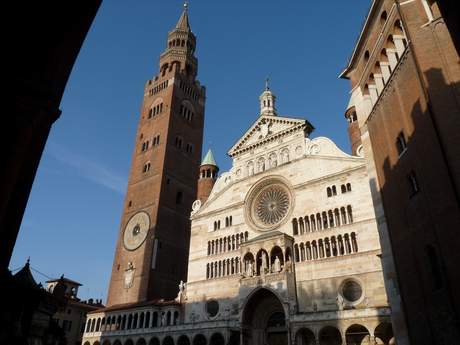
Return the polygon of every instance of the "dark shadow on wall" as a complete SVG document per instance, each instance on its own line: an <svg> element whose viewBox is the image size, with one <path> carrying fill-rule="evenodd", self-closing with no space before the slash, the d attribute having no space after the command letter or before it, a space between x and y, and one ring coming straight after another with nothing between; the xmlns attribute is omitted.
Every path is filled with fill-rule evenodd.
<svg viewBox="0 0 460 345"><path fill-rule="evenodd" d="M371 141L382 143L381 132L385 133L390 140L386 139L385 144L373 148L376 166L381 187L381 192L390 238L409 334L412 344L456 344L460 336L460 324L459 320L460 304L460 276L458 266L460 259L460 238L457 233L460 228L460 208L458 194L460 175L457 174L460 154L460 132L459 83L447 85L441 71L437 69L431 69L426 72L428 103L419 98L412 108L410 114L403 114L397 119L400 123L385 123L377 128L372 128L372 117L368 125ZM398 104L393 104L395 112Z"/></svg>

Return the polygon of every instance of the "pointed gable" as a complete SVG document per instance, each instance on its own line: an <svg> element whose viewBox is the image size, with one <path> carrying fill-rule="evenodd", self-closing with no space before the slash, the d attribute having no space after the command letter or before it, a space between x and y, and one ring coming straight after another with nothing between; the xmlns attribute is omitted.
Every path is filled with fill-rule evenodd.
<svg viewBox="0 0 460 345"><path fill-rule="evenodd" d="M232 147L228 152L229 156L233 157L253 148L289 135L295 132L303 131L309 134L314 128L307 120L303 119L275 116L261 115L246 132Z"/></svg>

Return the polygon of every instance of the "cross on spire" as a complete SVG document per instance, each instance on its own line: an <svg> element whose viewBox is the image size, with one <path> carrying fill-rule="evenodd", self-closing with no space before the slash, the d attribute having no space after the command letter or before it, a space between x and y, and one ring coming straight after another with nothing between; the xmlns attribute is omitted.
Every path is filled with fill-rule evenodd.
<svg viewBox="0 0 460 345"><path fill-rule="evenodd" d="M269 87L269 77L267 76L265 80L265 89L267 92L270 88Z"/></svg>

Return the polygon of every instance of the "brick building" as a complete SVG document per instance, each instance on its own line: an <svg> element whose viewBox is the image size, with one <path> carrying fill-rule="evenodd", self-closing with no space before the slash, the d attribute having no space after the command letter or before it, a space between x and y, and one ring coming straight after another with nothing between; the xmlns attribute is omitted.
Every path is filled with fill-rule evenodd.
<svg viewBox="0 0 460 345"><path fill-rule="evenodd" d="M107 304L113 305L144 301L161 298L171 299L175 298L179 281L186 280L190 233L190 212L191 206L197 195L197 178L199 171L204 121L205 88L197 81L198 62L195 56L196 38L190 28L187 10L185 9L173 30L168 33L165 50L160 57L158 74L146 82L136 138L121 224L112 271Z"/></svg>
<svg viewBox="0 0 460 345"><path fill-rule="evenodd" d="M410 1L374 0L348 65L340 76L351 80L351 96L346 116L350 123L350 130L360 135L358 142L366 158L383 251L382 259L387 291L392 309L393 325L398 344L454 344L459 342L460 280L458 265L460 258L460 239L456 234L460 226L460 70L458 50L458 14L453 1L438 1L422 0ZM442 13L448 13L448 18L443 18Z"/></svg>

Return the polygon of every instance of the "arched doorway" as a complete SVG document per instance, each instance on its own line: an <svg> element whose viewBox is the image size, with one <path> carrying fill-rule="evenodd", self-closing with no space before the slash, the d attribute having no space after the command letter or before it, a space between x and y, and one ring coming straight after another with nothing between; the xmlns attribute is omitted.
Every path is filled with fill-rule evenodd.
<svg viewBox="0 0 460 345"><path fill-rule="evenodd" d="M354 324L349 327L346 331L345 335L346 341L346 345L367 345L371 344L370 339L370 334L368 330L363 326L358 324Z"/></svg>
<svg viewBox="0 0 460 345"><path fill-rule="evenodd" d="M315 336L313 332L309 329L305 328L302 328L297 332L296 337L296 344L299 345L316 345Z"/></svg>
<svg viewBox="0 0 460 345"><path fill-rule="evenodd" d="M286 322L286 318L283 306L278 298L274 293L267 289L262 288L258 290L251 295L246 303L243 313L242 319L243 331L243 345L288 345L288 340Z"/></svg>

